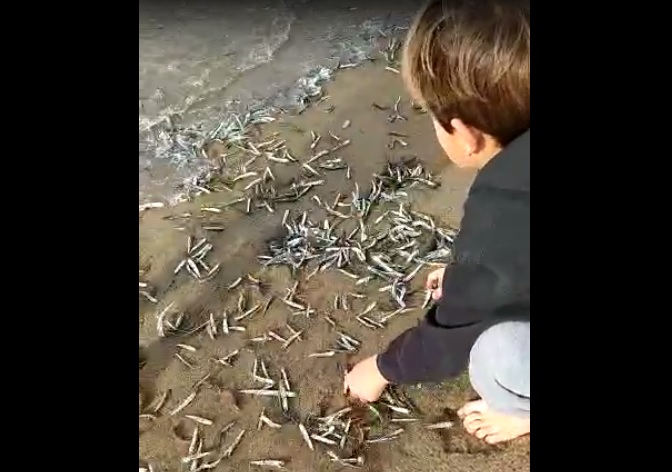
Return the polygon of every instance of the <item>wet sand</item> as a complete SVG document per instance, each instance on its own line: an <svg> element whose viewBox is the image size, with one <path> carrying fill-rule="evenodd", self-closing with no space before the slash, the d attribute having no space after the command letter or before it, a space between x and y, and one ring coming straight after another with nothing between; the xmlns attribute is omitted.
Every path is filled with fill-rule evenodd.
<svg viewBox="0 0 672 472"><path fill-rule="evenodd" d="M314 194L331 203L339 192L348 196L356 183L367 189L373 173L383 171L387 161L414 155L442 182L438 189L415 188L408 191L412 209L431 215L440 226L459 226L461 208L474 174L453 168L439 150L428 117L412 110L398 74L385 70L381 62L339 72L336 80L326 86L327 98L298 116L284 116L261 130L260 140L275 133L286 141L292 155L304 162L309 154L310 129L328 139L329 131L352 142L338 154L353 169L350 181L342 171L324 173L326 182L296 203L278 205L274 214L261 210L246 216L240 204L207 218L224 226L224 231L203 233L196 219L168 219L164 217L188 213L204 215L200 207L232 201L241 194L246 181L229 191L217 192L171 209L151 209L140 215L140 279L148 283L158 303L139 297L139 337L146 362L139 372L141 413L166 390L171 393L155 419L140 418L140 464L151 463L165 471L181 470L180 458L186 455L195 423L183 415L199 415L215 422L211 426L198 426L207 447L216 443L219 429L230 422L237 422L221 440L225 448L242 429L247 430L235 452L211 471L248 471L250 460L283 459L287 471L339 471L344 467L330 461L320 444L311 452L304 443L295 424L285 421L275 399L227 394L243 388L259 388L250 375L255 356L265 361L274 376L284 367L298 399L290 400L292 414L302 418L343 407L342 376L347 364L376 352L422 317L422 289L408 297L409 306L419 308L391 319L385 329L369 330L355 321L353 316L372 301L388 302L375 285L356 288L367 298L353 301L351 311L333 309L334 294L355 291L353 279L330 269L305 281L305 272L294 277L286 267L263 268L256 257L266 252L266 241L283 233L281 222L285 208L297 215L305 210L318 222L326 216L311 198ZM397 440L368 446L364 471L462 471L485 470L529 470L529 439L521 439L504 446L490 446L465 434L459 425L445 431L426 431L421 424L409 424ZM186 315L191 327L201 325L212 313L220 318L225 309L234 314L240 294L245 292L249 306L264 302L273 294L276 300L264 315L257 313L239 323L246 331L219 335L213 340L202 330L190 335L158 340L156 314L169 304ZM464 378L438 386L407 386L404 391L418 407L418 416L426 422L450 419L453 411L475 395ZM174 269L184 257L189 234L197 238L205 234L214 247L207 260L221 264L215 278L199 284L184 271L174 275ZM328 314L363 344L355 357L308 358L309 353L326 350L335 342L333 330L323 317ZM317 311L313 316L295 315L278 300L299 279L299 297ZM247 340L272 330L284 337L290 336L286 323L304 333L285 350L277 340L253 346ZM193 391L193 385L210 372L210 379L186 408L173 416L168 413ZM278 183L287 182L300 171L298 166L278 164L271 167ZM371 105L391 106L402 95L401 110L408 120L389 123L388 113ZM280 429L257 428L258 415L264 406L268 416L284 425ZM241 351L230 367L216 365L208 359L224 356L237 348ZM245 281L229 292L227 286L246 273L261 281L260 289ZM389 148L391 130L403 134L408 145ZM416 275L412 288L420 289L429 268ZM183 342L196 348L195 353L176 346ZM346 119L352 123L346 130L341 128ZM178 352L192 367L177 359ZM264 170L252 163L249 170Z"/></svg>

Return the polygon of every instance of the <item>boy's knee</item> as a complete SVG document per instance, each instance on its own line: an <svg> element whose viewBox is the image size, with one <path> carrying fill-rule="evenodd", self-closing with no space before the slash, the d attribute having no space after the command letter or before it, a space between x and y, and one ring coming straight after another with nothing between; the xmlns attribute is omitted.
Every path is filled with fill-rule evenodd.
<svg viewBox="0 0 672 472"><path fill-rule="evenodd" d="M475 351L483 351L490 355L486 356L492 359L501 354L512 354L519 352L529 351L530 326L530 322L514 321L506 321L494 325L483 332L479 337L472 348L472 356Z"/></svg>
<svg viewBox="0 0 672 472"><path fill-rule="evenodd" d="M470 371L488 372L500 385L522 396L529 396L530 358L530 322L508 321L494 325L481 334L472 348L470 359Z"/></svg>

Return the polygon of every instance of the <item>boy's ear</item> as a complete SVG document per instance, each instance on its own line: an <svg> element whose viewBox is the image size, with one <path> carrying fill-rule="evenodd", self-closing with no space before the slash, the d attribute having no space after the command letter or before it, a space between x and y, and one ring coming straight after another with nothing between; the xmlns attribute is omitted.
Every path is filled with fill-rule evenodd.
<svg viewBox="0 0 672 472"><path fill-rule="evenodd" d="M480 152L485 144L482 133L475 129L466 125L461 119L453 118L450 123L453 129L452 134L462 148L466 156L469 156Z"/></svg>

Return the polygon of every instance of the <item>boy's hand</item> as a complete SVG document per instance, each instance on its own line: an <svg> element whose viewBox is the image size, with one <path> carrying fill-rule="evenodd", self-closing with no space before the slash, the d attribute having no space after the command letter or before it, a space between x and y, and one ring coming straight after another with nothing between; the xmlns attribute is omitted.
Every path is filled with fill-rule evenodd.
<svg viewBox="0 0 672 472"><path fill-rule="evenodd" d="M389 383L381 374L377 366L377 356L372 356L359 362L346 374L344 384L344 390L346 395L349 393L352 397L368 403L377 401Z"/></svg>
<svg viewBox="0 0 672 472"><path fill-rule="evenodd" d="M426 289L432 291L432 297L436 302L441 298L442 294L442 284L445 271L445 266L444 268L440 268L430 273L427 278L426 283Z"/></svg>

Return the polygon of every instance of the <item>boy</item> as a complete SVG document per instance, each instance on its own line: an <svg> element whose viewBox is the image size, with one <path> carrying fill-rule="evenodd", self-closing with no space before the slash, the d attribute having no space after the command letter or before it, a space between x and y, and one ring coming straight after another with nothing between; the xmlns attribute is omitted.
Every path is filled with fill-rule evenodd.
<svg viewBox="0 0 672 472"><path fill-rule="evenodd" d="M480 169L465 204L460 233L454 244L454 259L450 266L428 275L427 285L437 303L417 326L401 334L382 353L359 362L345 377L345 388L353 397L369 402L377 400L388 383L408 384L422 382L438 382L458 375L468 365L470 381L482 399L467 404L458 412L467 431L492 444L530 434L530 326L529 317L530 283L529 258L530 246L529 181L530 49L529 0L432 0L418 15L408 34L404 52L403 74L405 82L412 95L431 115L439 143L451 160L459 166Z"/></svg>

